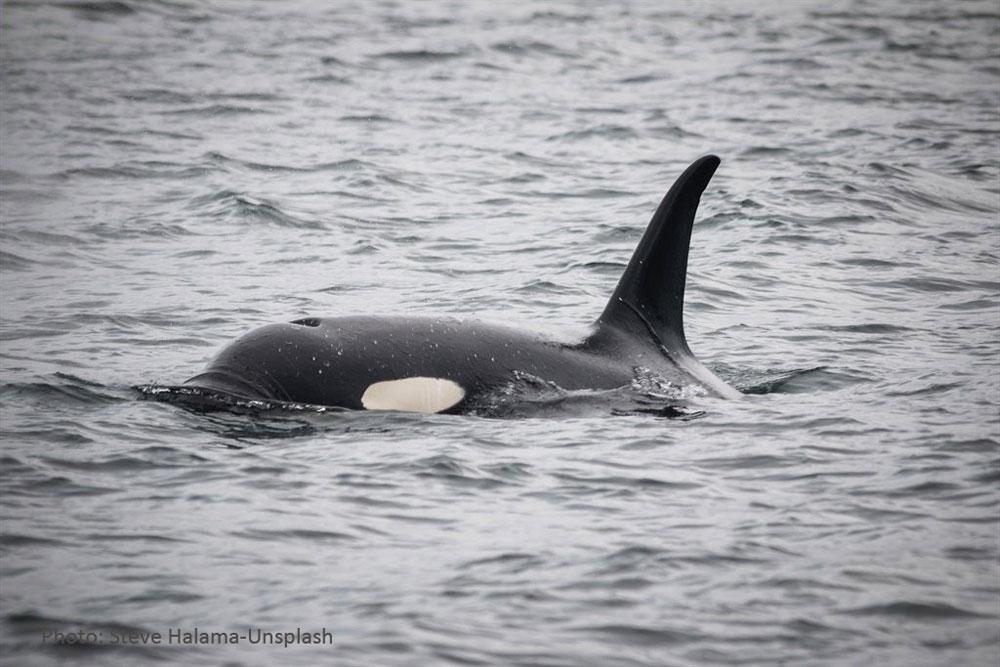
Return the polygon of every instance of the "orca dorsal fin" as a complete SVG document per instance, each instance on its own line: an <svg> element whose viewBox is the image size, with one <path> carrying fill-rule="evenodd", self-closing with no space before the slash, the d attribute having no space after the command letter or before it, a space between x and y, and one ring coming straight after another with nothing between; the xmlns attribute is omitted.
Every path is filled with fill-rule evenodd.
<svg viewBox="0 0 1000 667"><path fill-rule="evenodd" d="M668 356L693 358L686 341L683 325L683 307L690 239L694 220L701 195L720 163L720 159L712 154L693 162L674 183L658 207L602 315L598 320L599 328L609 326L629 333L638 338L651 337Z"/></svg>

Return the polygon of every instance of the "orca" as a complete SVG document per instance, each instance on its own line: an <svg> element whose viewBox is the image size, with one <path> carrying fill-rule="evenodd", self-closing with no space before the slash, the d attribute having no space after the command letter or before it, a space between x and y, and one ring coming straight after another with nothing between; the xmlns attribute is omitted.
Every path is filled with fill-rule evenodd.
<svg viewBox="0 0 1000 667"><path fill-rule="evenodd" d="M567 390L598 390L625 387L636 379L637 368L647 370L671 384L700 387L710 397L735 398L742 395L701 364L691 352L683 332L683 305L691 231L700 197L721 161L710 154L690 164L665 195L590 336L578 344L561 344L508 327L445 317L312 317L260 327L235 340L210 361L205 371L189 379L183 387L241 399L273 401L362 410L392 410L429 413L461 413L470 411L480 398L509 385L517 376L532 376Z"/></svg>

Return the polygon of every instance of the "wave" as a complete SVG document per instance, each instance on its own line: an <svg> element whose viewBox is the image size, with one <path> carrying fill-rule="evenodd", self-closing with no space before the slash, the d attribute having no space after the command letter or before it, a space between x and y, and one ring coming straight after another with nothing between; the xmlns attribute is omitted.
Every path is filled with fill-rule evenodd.
<svg viewBox="0 0 1000 667"><path fill-rule="evenodd" d="M126 396L114 392L111 388L99 383L89 381L65 372L56 372L53 377L63 382L7 382L0 384L0 400L6 401L27 399L52 405L64 404L104 405L128 400Z"/></svg>
<svg viewBox="0 0 1000 667"><path fill-rule="evenodd" d="M397 50L387 51L375 54L374 57L380 59L390 60L414 63L429 63L446 61L464 57L468 53L461 51L451 51L418 49L413 50Z"/></svg>
<svg viewBox="0 0 1000 667"><path fill-rule="evenodd" d="M213 118L233 116L267 114L275 113L263 107L225 104L213 104L209 105L196 106L156 112L162 115L171 116L192 116Z"/></svg>
<svg viewBox="0 0 1000 667"><path fill-rule="evenodd" d="M56 2L46 3L55 6L78 11L89 14L104 14L120 16L124 16L134 14L138 12L134 2L128 2L121 0L107 0L101 1L89 0L83 0L76 2Z"/></svg>
<svg viewBox="0 0 1000 667"><path fill-rule="evenodd" d="M717 365L712 368L721 377L745 394L798 393L807 393L836 390L853 385L873 381L869 378L851 371L836 371L824 366L790 369L738 369L724 365Z"/></svg>
<svg viewBox="0 0 1000 667"><path fill-rule="evenodd" d="M120 179L147 179L152 180L201 178L210 171L203 167L167 162L127 162L111 166L100 166L73 168L53 173L51 177L56 179L67 180L83 178L104 181Z"/></svg>
<svg viewBox="0 0 1000 667"><path fill-rule="evenodd" d="M21 271L26 270L34 265L37 261L6 251L0 250L0 270L9 271Z"/></svg>
<svg viewBox="0 0 1000 667"><path fill-rule="evenodd" d="M880 604L875 604L847 609L839 612L843 614L863 616L880 616L933 621L939 619L978 618L993 618L994 614L980 612L966 609L942 602L929 602L904 600Z"/></svg>
<svg viewBox="0 0 1000 667"><path fill-rule="evenodd" d="M624 125L603 124L583 129L564 132L546 137L546 141L557 142L579 142L599 138L618 141L639 138L640 134L634 128Z"/></svg>
<svg viewBox="0 0 1000 667"><path fill-rule="evenodd" d="M502 53L514 55L521 55L540 54L557 56L561 58L575 58L575 55L549 42L538 40L507 40L491 44L491 48Z"/></svg>
<svg viewBox="0 0 1000 667"><path fill-rule="evenodd" d="M243 193L229 190L224 190L211 194L197 197L190 202L189 206L214 218L232 220L242 223L263 224L300 229L324 229L325 225L318 221L298 217L284 211L275 204Z"/></svg>

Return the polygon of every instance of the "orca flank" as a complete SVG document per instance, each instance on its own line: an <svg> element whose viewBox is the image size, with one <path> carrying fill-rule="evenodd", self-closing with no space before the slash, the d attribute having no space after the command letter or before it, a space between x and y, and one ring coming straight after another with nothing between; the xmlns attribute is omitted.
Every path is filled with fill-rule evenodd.
<svg viewBox="0 0 1000 667"><path fill-rule="evenodd" d="M742 395L705 368L691 353L683 330L683 304L691 232L700 198L721 160L710 155L693 162L675 182L657 209L590 337L578 345L562 345L507 327L448 318L410 317L311 317L284 324L271 324L247 333L222 350L203 372L187 381L184 386L242 399L277 401L356 409L462 413L476 404L476 400L507 385L520 374L527 374L566 390L613 389L628 385L641 367L678 386L695 385L714 397L733 398Z"/></svg>

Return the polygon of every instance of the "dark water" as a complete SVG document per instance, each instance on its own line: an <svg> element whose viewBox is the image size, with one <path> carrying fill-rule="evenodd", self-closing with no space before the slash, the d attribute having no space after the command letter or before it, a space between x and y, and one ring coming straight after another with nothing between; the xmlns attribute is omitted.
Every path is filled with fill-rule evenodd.
<svg viewBox="0 0 1000 667"><path fill-rule="evenodd" d="M2 14L2 498L0 650L7 664L404 665L996 664L1000 656L998 533L1000 362L1000 117L1000 9L996 2L596 3L192 3L124 0L100 2L4 2ZM526 393L512 408L516 419L388 414L202 414L139 397L132 385L182 382L227 341L253 327L312 314L439 313L507 322L574 339L599 314L658 199L688 161L710 151L724 157L695 226L687 309L689 339L700 358L751 395L738 402L701 400L684 420L615 414L600 400ZM57 645L42 633L82 631L109 641L123 633L163 633L163 645ZM230 646L167 646L169 630L196 628L245 636ZM253 631L329 631L324 646L251 644Z"/></svg>

